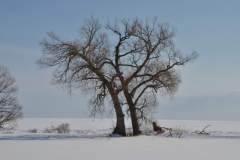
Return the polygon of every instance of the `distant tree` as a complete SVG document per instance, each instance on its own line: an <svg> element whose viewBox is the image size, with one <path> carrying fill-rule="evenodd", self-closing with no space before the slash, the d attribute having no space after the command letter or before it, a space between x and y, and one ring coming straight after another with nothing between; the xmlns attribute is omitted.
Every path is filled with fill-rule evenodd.
<svg viewBox="0 0 240 160"><path fill-rule="evenodd" d="M19 103L16 96L18 88L15 84L15 79L10 75L9 70L1 65L0 66L0 129L10 129L9 126L7 128L6 126L17 121L22 115L22 107Z"/></svg>
<svg viewBox="0 0 240 160"><path fill-rule="evenodd" d="M140 134L138 119L146 119L147 115L151 112L151 108L157 107L157 91L163 94L175 94L181 81L179 73L174 68L177 66L182 66L196 58L198 53L194 52L184 56L176 49L172 40L175 34L175 30L171 29L168 24L159 24L156 20L143 22L138 19L130 19L116 20L112 26L109 22L106 26L107 32L100 33L100 25L97 19L92 18L85 21L79 31L80 35L80 39L70 41L66 40L62 40L53 33L48 33L50 40L43 39L40 43L43 49L43 56L36 62L41 68L55 67L52 83L69 89L69 93L73 89L81 89L85 93L92 94L89 105L93 116L98 113L104 113L104 101L108 98L113 105L117 119L117 123L115 132L121 135L126 135L123 110L122 106L126 105L127 109L126 113L130 115L132 122L133 130L133 134L136 135ZM118 37L111 37L111 44L107 37L115 35Z"/></svg>

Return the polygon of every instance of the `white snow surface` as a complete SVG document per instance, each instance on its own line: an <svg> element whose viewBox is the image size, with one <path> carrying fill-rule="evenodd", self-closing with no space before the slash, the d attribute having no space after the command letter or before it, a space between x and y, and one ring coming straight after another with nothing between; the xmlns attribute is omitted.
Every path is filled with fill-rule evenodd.
<svg viewBox="0 0 240 160"><path fill-rule="evenodd" d="M10 131L0 131L0 160L60 160L146 160L161 160L159 159L169 160L240 160L240 122L208 121L176 120L158 120L158 125L163 127L174 128L183 133L178 139L175 134L171 138L168 131L160 135L152 131L151 126L142 126L143 135L135 137L122 137L115 135L111 135L116 120L106 119L48 119L46 118L42 119L24 118L18 122L18 127ZM63 123L68 123L71 127L71 132L67 134L47 133L42 133L45 127L57 126ZM210 135L200 135L195 133L195 131L202 131L207 125L211 125L204 130ZM127 132L131 133L131 124L129 120L126 123ZM37 129L37 133L29 133L29 129Z"/></svg>

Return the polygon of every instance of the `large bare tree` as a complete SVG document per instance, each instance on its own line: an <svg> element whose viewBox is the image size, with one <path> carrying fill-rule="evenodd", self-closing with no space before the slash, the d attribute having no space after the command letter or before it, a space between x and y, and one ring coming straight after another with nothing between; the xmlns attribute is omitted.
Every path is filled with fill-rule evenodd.
<svg viewBox="0 0 240 160"><path fill-rule="evenodd" d="M8 125L17 121L22 115L22 107L18 102L16 95L18 88L15 83L15 79L10 75L9 70L1 65L0 66L0 129L6 129L10 127L12 127Z"/></svg>
<svg viewBox="0 0 240 160"><path fill-rule="evenodd" d="M91 109L91 115L95 116L98 113L102 114L104 111L104 103L107 98L110 97L110 100L113 104L117 119L117 125L116 123L115 133L125 136L126 134L125 128L124 117L121 104L119 100L118 95L120 91L116 90L115 81L116 74L112 69L108 67L109 63L106 59L111 56L110 48L111 48L106 34L99 31L101 27L97 19L92 18L85 21L79 31L80 36L80 40L69 41L65 41L61 40L53 33L48 33L50 40L43 39L40 43L43 48L43 55L37 62L38 65L43 68L46 67L56 67L56 70L54 71L52 84L56 84L69 89L69 93L73 89L82 89L82 93L91 94L91 97L89 101L89 105Z"/></svg>
<svg viewBox="0 0 240 160"><path fill-rule="evenodd" d="M50 40L45 39L40 42L43 48L43 56L38 60L37 64L41 67L55 67L52 83L68 88L71 93L71 89L82 89L82 91L92 95L89 103L92 115L104 112L104 103L107 98L113 103L113 107L115 111L117 119L117 124L115 132L121 135L126 135L125 128L123 111L122 106L127 104L127 112L131 117L134 135L140 134L138 122L140 118L144 119L151 108L157 106L157 90L163 94L173 94L177 91L180 81L180 74L173 68L184 65L197 57L196 52L183 56L180 52L175 49L172 39L176 33L166 24L159 24L156 20L143 22L137 19L121 20L117 20L111 25L109 22L105 27L108 32L103 33L99 32L101 27L97 19L92 18L85 21L79 31L80 35L80 39L69 41L60 39L53 33L48 33ZM111 38L111 44L108 39L109 35ZM116 38L112 37L116 34ZM109 31L114 33L113 35ZM110 33L108 36L106 33Z"/></svg>
<svg viewBox="0 0 240 160"><path fill-rule="evenodd" d="M156 19L144 22L138 19L124 19L122 20L116 20L114 25L107 24L106 28L110 30L118 37L113 49L112 53L114 53L114 64L110 59L108 60L113 66L119 78L121 89L125 98L124 99L128 107L127 110L132 120L133 131L133 135L138 135L140 132L138 122L139 119L145 119L150 110L157 106L157 91L164 95L169 94L173 94L176 92L181 81L180 73L176 71L176 66L182 66L189 62L190 62L197 58L197 54L194 50L191 54L183 55L176 49L172 39L175 35L176 31L167 24L158 24Z"/></svg>

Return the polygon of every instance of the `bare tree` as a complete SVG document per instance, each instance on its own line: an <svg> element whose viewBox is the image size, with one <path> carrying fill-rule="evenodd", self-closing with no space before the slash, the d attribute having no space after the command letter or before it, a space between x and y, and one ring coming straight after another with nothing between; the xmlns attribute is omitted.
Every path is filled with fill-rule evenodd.
<svg viewBox="0 0 240 160"><path fill-rule="evenodd" d="M0 66L0 129L10 129L9 126L6 128L6 126L12 123L21 118L22 114L22 107L18 102L16 95L18 88L15 84L15 79L10 75L9 70L1 65Z"/></svg>
<svg viewBox="0 0 240 160"><path fill-rule="evenodd" d="M43 55L37 62L38 65L43 68L50 67L56 67L56 70L54 71L52 84L56 84L68 89L70 94L73 89L82 89L82 92L88 94L92 95L89 101L89 105L91 110L91 115L94 116L99 113L101 114L105 112L104 105L105 100L109 97L113 104L117 119L117 125L116 123L115 133L126 136L125 125L124 120L124 116L121 105L119 100L118 95L120 91L116 89L116 85L114 80L116 75L108 65L111 62L108 62L108 57L111 57L110 49L110 45L106 34L99 31L101 27L97 19L92 18L85 21L79 31L80 37L81 39L72 41L72 42L60 40L54 33L48 33L50 40L43 39L40 43L43 48Z"/></svg>
<svg viewBox="0 0 240 160"><path fill-rule="evenodd" d="M172 40L176 31L167 24L159 24L156 20L143 22L137 19L130 19L116 20L112 26L109 22L106 26L106 29L116 35L117 39L112 38L112 43L109 42L107 32L100 33L101 27L97 19L92 18L89 20L85 20L79 32L81 38L73 41L61 40L53 33L48 33L50 40L43 39L40 43L43 48L43 56L36 62L41 68L51 67L55 67L52 83L69 89L70 94L72 89L82 89L82 92L87 93L92 95L89 104L93 116L98 113L102 114L105 110L104 105L106 99L110 100L116 113L117 121L117 126L115 132L121 135L126 135L124 120L124 116L122 106L127 105L127 112L131 117L133 129L133 135L138 135L140 132L138 122L139 119L146 119L146 115L150 113L152 108L156 108L158 92L164 95L169 94L175 94L181 81L180 75L175 69L176 66L182 66L196 58L198 53L194 52L184 56L176 49Z"/></svg>
<svg viewBox="0 0 240 160"><path fill-rule="evenodd" d="M154 108L157 106L157 91L164 95L168 94L172 95L176 92L181 81L180 74L175 70L176 66L182 66L189 62L190 62L197 58L197 54L195 51L188 55L183 55L176 49L172 39L175 35L176 31L167 24L163 24L157 23L157 20L149 21L144 22L138 19L124 19L122 20L116 20L114 25L107 24L106 28L112 31L118 38L113 50L115 63L114 67L121 85L121 89L123 92L124 98L128 107L127 113L129 113L132 121L133 131L133 135L137 135L141 132L139 130L138 119L146 119L146 115Z"/></svg>

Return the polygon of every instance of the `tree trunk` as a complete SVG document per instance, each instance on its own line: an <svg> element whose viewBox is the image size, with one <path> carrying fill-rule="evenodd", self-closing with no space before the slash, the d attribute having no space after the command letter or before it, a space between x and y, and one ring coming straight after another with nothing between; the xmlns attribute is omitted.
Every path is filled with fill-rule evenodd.
<svg viewBox="0 0 240 160"><path fill-rule="evenodd" d="M129 107L131 118L133 131L133 135L136 136L137 136L141 133L139 127L138 120L136 112L136 109L132 100L132 98L130 94L129 94L127 89L125 89L124 92L125 97L127 101Z"/></svg>
<svg viewBox="0 0 240 160"><path fill-rule="evenodd" d="M113 132L114 134L118 134L122 136L126 136L126 131L125 126L124 115L122 109L122 107L119 101L118 96L116 93L115 94L112 88L110 88L109 91L110 94L113 102L116 115L117 121L116 126Z"/></svg>
<svg viewBox="0 0 240 160"><path fill-rule="evenodd" d="M117 134L122 136L126 136L126 131L125 126L124 115L120 116L122 115L118 115L118 113L116 113L117 115L116 114L117 120L116 127L114 129L113 134Z"/></svg>

